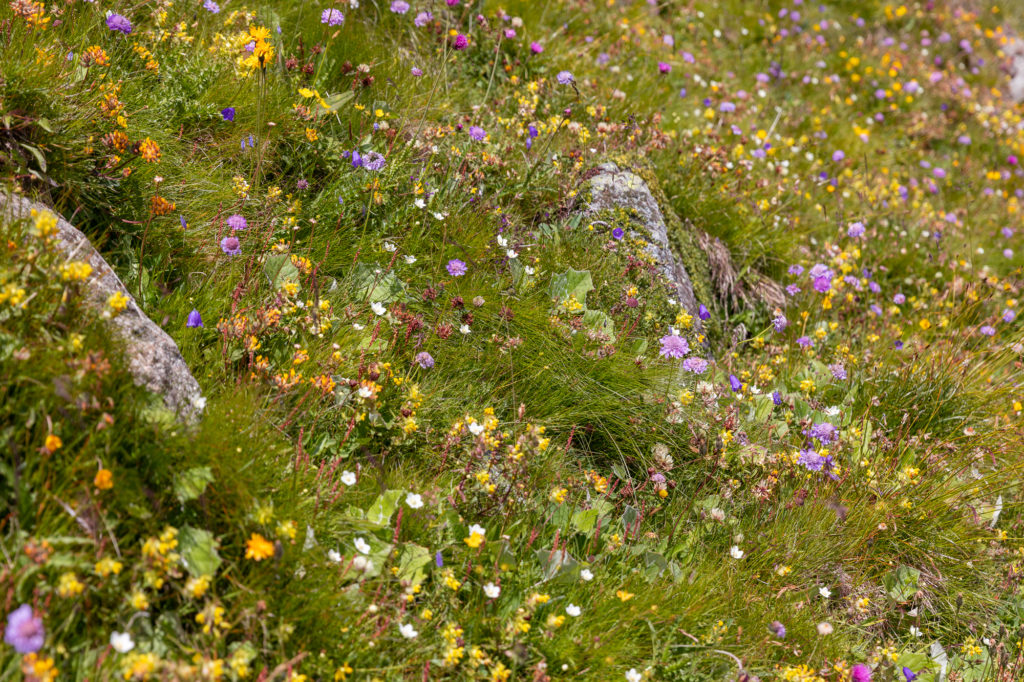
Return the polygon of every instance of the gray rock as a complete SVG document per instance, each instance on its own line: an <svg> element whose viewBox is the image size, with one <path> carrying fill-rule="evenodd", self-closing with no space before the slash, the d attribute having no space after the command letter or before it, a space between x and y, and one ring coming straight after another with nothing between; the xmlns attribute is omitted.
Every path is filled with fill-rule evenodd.
<svg viewBox="0 0 1024 682"><path fill-rule="evenodd" d="M645 182L641 177L629 170L620 170L616 164L609 162L597 166L597 174L590 178L592 197L590 204L584 211L588 214L618 208L635 209L636 217L645 229L645 233L635 233L647 241L646 252L654 259L663 275L675 286L679 302L693 316L695 324L699 326L698 305L689 273L671 248L665 220L659 205Z"/></svg>
<svg viewBox="0 0 1024 682"><path fill-rule="evenodd" d="M125 310L107 321L123 342L126 358L136 384L162 396L165 403L183 421L194 421L202 414L205 404L199 385L191 373L173 339L143 312L114 271L91 244L86 236L58 215L56 244L67 260L88 261L94 270L87 283L86 296L88 301L100 309L105 308L108 298L117 291L128 297L129 302ZM30 216L31 209L53 211L44 205L24 198L0 193L0 209L7 220Z"/></svg>

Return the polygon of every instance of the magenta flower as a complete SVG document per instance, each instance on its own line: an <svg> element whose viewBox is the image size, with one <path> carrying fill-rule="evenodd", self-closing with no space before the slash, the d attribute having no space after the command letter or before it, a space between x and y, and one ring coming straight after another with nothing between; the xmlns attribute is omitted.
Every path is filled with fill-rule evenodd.
<svg viewBox="0 0 1024 682"><path fill-rule="evenodd" d="M451 259L446 266L447 271L451 276L456 277L463 276L467 271L467 267L466 263L459 259Z"/></svg>
<svg viewBox="0 0 1024 682"><path fill-rule="evenodd" d="M690 348L685 338L674 334L664 336L660 340L661 347L659 355L666 358L677 359L683 358L690 352Z"/></svg>
<svg viewBox="0 0 1024 682"><path fill-rule="evenodd" d="M467 37L463 34L459 33L456 37L454 43L454 49L458 51L464 50L468 47L469 41Z"/></svg>
<svg viewBox="0 0 1024 682"><path fill-rule="evenodd" d="M532 42L530 45L530 49L533 54L541 54L544 50L543 46L537 42Z"/></svg>
<svg viewBox="0 0 1024 682"><path fill-rule="evenodd" d="M659 62L658 65L659 72L662 74L667 74L671 72L671 65L665 62Z"/></svg>
<svg viewBox="0 0 1024 682"><path fill-rule="evenodd" d="M4 638L5 642L10 645L20 654L26 654L38 652L42 647L46 636L42 619L37 617L33 613L32 607L28 604L23 604L8 615Z"/></svg>
<svg viewBox="0 0 1024 682"><path fill-rule="evenodd" d="M866 664L856 664L850 671L850 676L851 682L871 682L872 674L871 670Z"/></svg>

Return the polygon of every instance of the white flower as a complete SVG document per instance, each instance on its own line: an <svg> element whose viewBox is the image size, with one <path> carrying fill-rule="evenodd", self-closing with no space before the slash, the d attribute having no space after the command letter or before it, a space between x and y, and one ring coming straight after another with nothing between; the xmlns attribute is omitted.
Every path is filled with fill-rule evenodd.
<svg viewBox="0 0 1024 682"><path fill-rule="evenodd" d="M135 643L132 639L129 633L125 632L124 633L113 631L110 636L110 644L117 652L122 654L130 652L135 647Z"/></svg>
<svg viewBox="0 0 1024 682"><path fill-rule="evenodd" d="M409 492L406 497L406 503L410 508L414 509L418 509L423 507L423 501L421 495Z"/></svg>
<svg viewBox="0 0 1024 682"><path fill-rule="evenodd" d="M355 485L357 480L356 475L352 472L346 470L342 473L341 477L341 481L344 485L349 486Z"/></svg>
<svg viewBox="0 0 1024 682"><path fill-rule="evenodd" d="M407 255L403 257L407 265L408 264L414 264L417 260L416 256L411 255Z"/></svg>
<svg viewBox="0 0 1024 682"><path fill-rule="evenodd" d="M725 512L721 509L716 507L711 509L710 514L711 519L718 522L721 522L725 520Z"/></svg>
<svg viewBox="0 0 1024 682"><path fill-rule="evenodd" d="M920 629L915 626L911 625L909 629L910 634L915 637L921 637L923 633Z"/></svg>
<svg viewBox="0 0 1024 682"><path fill-rule="evenodd" d="M483 586L483 590L486 596L490 599L495 599L499 596L501 591L500 587L495 585L491 581Z"/></svg>
<svg viewBox="0 0 1024 682"><path fill-rule="evenodd" d="M462 324L459 329L460 333L466 335L470 334L471 330L468 324Z"/></svg>
<svg viewBox="0 0 1024 682"><path fill-rule="evenodd" d="M434 212L433 215L437 221L442 221L447 217L447 213L439 212Z"/></svg>
<svg viewBox="0 0 1024 682"><path fill-rule="evenodd" d="M581 608L578 606L571 603L566 607L566 612L569 616L574 617L578 617L581 613Z"/></svg>
<svg viewBox="0 0 1024 682"><path fill-rule="evenodd" d="M359 397L364 399L369 398L373 395L373 389L367 386L363 386L359 388L357 393Z"/></svg>
<svg viewBox="0 0 1024 682"><path fill-rule="evenodd" d="M399 628L401 635L407 639L413 639L417 637L419 633L415 630L412 624L400 624Z"/></svg>
<svg viewBox="0 0 1024 682"><path fill-rule="evenodd" d="M503 247L507 246L508 243L506 238L499 234L497 237L497 242L499 246Z"/></svg>
<svg viewBox="0 0 1024 682"><path fill-rule="evenodd" d="M527 275L531 275L531 276L535 274L535 270L533 267L529 266L525 266L524 269Z"/></svg>
<svg viewBox="0 0 1024 682"><path fill-rule="evenodd" d="M341 563L342 559L342 555L337 551L332 549L328 551L328 558L330 562L337 563Z"/></svg>
<svg viewBox="0 0 1024 682"><path fill-rule="evenodd" d="M827 622L820 622L817 626L817 631L820 636L826 636L831 634L834 630L833 626Z"/></svg>
<svg viewBox="0 0 1024 682"><path fill-rule="evenodd" d="M390 242L385 242L384 247L385 250L392 253L396 251L398 247L394 244Z"/></svg>
<svg viewBox="0 0 1024 682"><path fill-rule="evenodd" d="M837 406L831 406L827 408L824 411L827 416L832 417L839 415L841 409Z"/></svg>
<svg viewBox="0 0 1024 682"><path fill-rule="evenodd" d="M471 537L474 533L484 537L486 536L486 529L481 526L477 524L474 524L469 527L469 533Z"/></svg>
<svg viewBox="0 0 1024 682"><path fill-rule="evenodd" d="M831 591L826 587L820 587L819 592L820 596L826 599L831 598Z"/></svg>
<svg viewBox="0 0 1024 682"><path fill-rule="evenodd" d="M627 682L641 682L642 678L642 674L635 669L636 668L632 668L626 672L625 675Z"/></svg>
<svg viewBox="0 0 1024 682"><path fill-rule="evenodd" d="M352 325L355 330L359 331L364 330L365 326L359 323L353 323L353 325Z"/></svg>
<svg viewBox="0 0 1024 682"><path fill-rule="evenodd" d="M581 579L588 582L592 580L594 577L593 573L589 569L585 568L580 571L580 575Z"/></svg>
<svg viewBox="0 0 1024 682"><path fill-rule="evenodd" d="M739 560L744 556L744 552L737 545L733 545L730 550L730 555L735 559Z"/></svg>
<svg viewBox="0 0 1024 682"><path fill-rule="evenodd" d="M368 543L361 537L357 537L354 542L356 548L361 554L367 555L370 553L371 549Z"/></svg>
<svg viewBox="0 0 1024 682"><path fill-rule="evenodd" d="M423 198L417 198L414 203L415 206L420 209L425 208L426 204L426 203Z"/></svg>
<svg viewBox="0 0 1024 682"><path fill-rule="evenodd" d="M508 249L506 252L507 257L510 259L515 259L518 257L518 253L513 249Z"/></svg>
<svg viewBox="0 0 1024 682"><path fill-rule="evenodd" d="M485 429L484 425L477 422L473 422L468 425L469 429L473 435L480 435Z"/></svg>
<svg viewBox="0 0 1024 682"><path fill-rule="evenodd" d="M379 302L371 302L371 308L374 313L379 316L383 316L386 312L386 308Z"/></svg>
<svg viewBox="0 0 1024 682"><path fill-rule="evenodd" d="M371 560L366 557L357 554L352 561L353 568L360 571L368 571L372 569L373 565Z"/></svg>
<svg viewBox="0 0 1024 682"><path fill-rule="evenodd" d="M360 5L359 0L349 0L349 4L350 8L354 9L358 9Z"/></svg>

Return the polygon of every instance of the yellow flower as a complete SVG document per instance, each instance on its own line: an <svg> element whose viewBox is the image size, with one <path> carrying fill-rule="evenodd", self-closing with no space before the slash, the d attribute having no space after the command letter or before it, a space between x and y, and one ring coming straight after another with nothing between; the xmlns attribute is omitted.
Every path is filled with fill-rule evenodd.
<svg viewBox="0 0 1024 682"><path fill-rule="evenodd" d="M51 454L62 447L62 440L54 434L50 434L45 438L44 448Z"/></svg>
<svg viewBox="0 0 1024 682"><path fill-rule="evenodd" d="M148 609L150 604L146 595L140 590L134 590L130 597L130 603L133 609L137 611L143 611Z"/></svg>
<svg viewBox="0 0 1024 682"><path fill-rule="evenodd" d="M131 298L118 291L111 294L107 301L107 303L114 313L117 314L125 310Z"/></svg>
<svg viewBox="0 0 1024 682"><path fill-rule="evenodd" d="M470 536L464 539L464 542L471 548L475 549L480 547L484 540L484 536L476 532L472 532Z"/></svg>
<svg viewBox="0 0 1024 682"><path fill-rule="evenodd" d="M633 598L635 594L621 589L616 592L616 596L623 602L625 602Z"/></svg>
<svg viewBox="0 0 1024 682"><path fill-rule="evenodd" d="M96 488L100 490L110 490L114 485L112 472L110 470L103 468L96 473L93 483Z"/></svg>
<svg viewBox="0 0 1024 682"><path fill-rule="evenodd" d="M45 238L55 233L57 225L57 218L51 211L38 211L35 209L31 209L31 214L34 219L34 229L37 236Z"/></svg>
<svg viewBox="0 0 1024 682"><path fill-rule="evenodd" d="M148 137L139 145L139 153L145 161L152 163L159 161L161 154L159 145Z"/></svg>
<svg viewBox="0 0 1024 682"><path fill-rule="evenodd" d="M62 597L68 597L80 595L83 592L85 585L78 580L76 575L72 572L66 572L60 576L58 583L57 590L58 595Z"/></svg>
<svg viewBox="0 0 1024 682"><path fill-rule="evenodd" d="M64 281L82 281L88 278L92 272L92 267L88 262L80 261L72 261L61 266L61 276Z"/></svg>
<svg viewBox="0 0 1024 682"><path fill-rule="evenodd" d="M117 575L121 572L123 565L122 563L111 558L107 557L96 563L94 569L97 574L102 577L107 577L112 574Z"/></svg>
<svg viewBox="0 0 1024 682"><path fill-rule="evenodd" d="M278 523L276 530L277 536L283 539L295 540L297 532L297 525L295 521L291 520L287 521L283 521Z"/></svg>
<svg viewBox="0 0 1024 682"><path fill-rule="evenodd" d="M35 653L31 653L24 656L22 660L21 670L27 680L34 680L37 682L52 682L56 679L58 672L52 657L43 657L39 656Z"/></svg>
<svg viewBox="0 0 1024 682"><path fill-rule="evenodd" d="M274 545L260 534L253 533L247 542L247 546L245 554L245 558L260 561L274 555Z"/></svg>
<svg viewBox="0 0 1024 682"><path fill-rule="evenodd" d="M342 682L348 678L346 677L354 672L353 668L346 662L339 668L335 671L334 676L334 680L337 682Z"/></svg>
<svg viewBox="0 0 1024 682"><path fill-rule="evenodd" d="M186 593L187 593L194 598L201 598L206 592L210 585L210 576L204 575L197 578L190 578L187 580L184 588Z"/></svg>

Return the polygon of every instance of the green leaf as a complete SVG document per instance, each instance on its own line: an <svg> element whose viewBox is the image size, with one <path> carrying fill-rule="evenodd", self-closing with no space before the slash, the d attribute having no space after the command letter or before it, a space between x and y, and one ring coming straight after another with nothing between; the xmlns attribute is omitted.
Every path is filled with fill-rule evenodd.
<svg viewBox="0 0 1024 682"><path fill-rule="evenodd" d="M292 263L289 254L275 254L267 256L264 266L264 273L273 289L278 289L283 281L288 280L298 281L299 272L298 268Z"/></svg>
<svg viewBox="0 0 1024 682"><path fill-rule="evenodd" d="M407 544L403 548L398 561L398 576L399 580L416 586L424 581L427 575L426 568L432 560L431 552L426 548L415 544Z"/></svg>
<svg viewBox="0 0 1024 682"><path fill-rule="evenodd" d="M355 94L352 90L341 92L324 98L329 107L328 111L331 113L336 113L346 103L353 99Z"/></svg>
<svg viewBox="0 0 1024 682"><path fill-rule="evenodd" d="M635 524L638 517L638 511L630 505L626 505L623 512L621 519L624 529L629 529Z"/></svg>
<svg viewBox="0 0 1024 682"><path fill-rule="evenodd" d="M535 550L535 555L540 563L542 568L543 576L542 580L547 581L559 577L575 576L576 568L578 567L578 563L566 550L560 549L553 552L544 548Z"/></svg>
<svg viewBox="0 0 1024 682"><path fill-rule="evenodd" d="M585 534L591 532L595 526L598 516L598 510L594 509L577 511L572 517L572 523L576 530Z"/></svg>
<svg viewBox="0 0 1024 682"><path fill-rule="evenodd" d="M918 582L920 575L920 571L916 568L905 566L899 566L896 570L886 575L883 579L883 583L890 597L898 602L907 602L914 596L918 589Z"/></svg>
<svg viewBox="0 0 1024 682"><path fill-rule="evenodd" d="M360 263L354 269L352 278L354 294L357 299L372 302L389 302L399 299L404 293L404 286L392 270L385 272L371 265Z"/></svg>
<svg viewBox="0 0 1024 682"><path fill-rule="evenodd" d="M391 516L397 508L398 502L404 491L400 490L387 490L375 500L373 504L366 510L366 519L371 522L380 526L384 526L388 524Z"/></svg>
<svg viewBox="0 0 1024 682"><path fill-rule="evenodd" d="M215 480L210 467L197 467L184 471L176 476L173 483L173 491L181 503L196 499L204 492L208 484Z"/></svg>
<svg viewBox="0 0 1024 682"><path fill-rule="evenodd" d="M178 537L181 560L183 564L192 576L197 577L205 575L214 576L221 563L221 559L216 549L218 543L209 531L185 526L180 529Z"/></svg>
<svg viewBox="0 0 1024 682"><path fill-rule="evenodd" d="M592 329L609 337L609 343L615 343L614 323L610 317L602 311L596 310L589 310L584 313L583 319L583 323L585 327Z"/></svg>
<svg viewBox="0 0 1024 682"><path fill-rule="evenodd" d="M570 296L574 296L577 301L583 306L583 310L586 310L586 294L594 289L592 278L590 272L586 270L581 271L570 269L564 273L553 275L549 290L549 297L560 304Z"/></svg>

